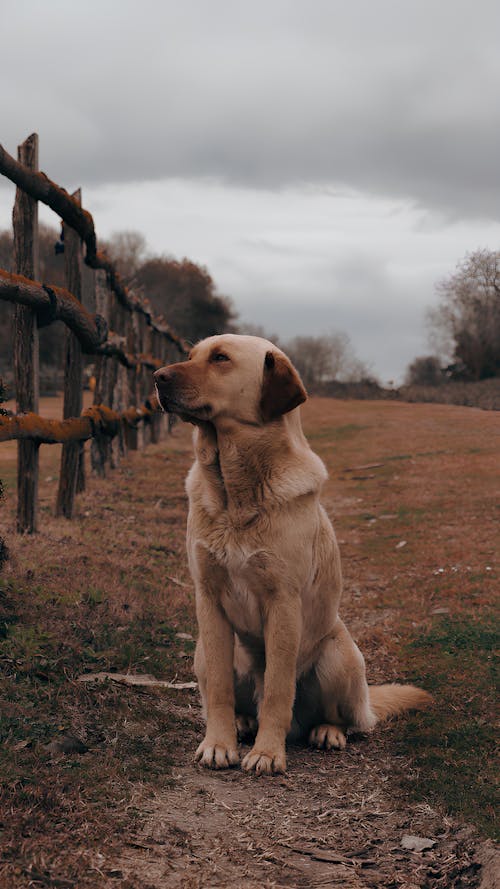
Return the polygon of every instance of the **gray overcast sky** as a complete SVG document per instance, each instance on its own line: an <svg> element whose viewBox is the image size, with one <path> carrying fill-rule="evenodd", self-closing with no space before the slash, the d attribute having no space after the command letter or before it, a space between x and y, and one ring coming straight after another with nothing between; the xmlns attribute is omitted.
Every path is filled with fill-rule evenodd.
<svg viewBox="0 0 500 889"><path fill-rule="evenodd" d="M84 5L48 0L4 0L0 65L0 141L11 152L33 130L40 134L41 169L70 190L80 185L101 237L128 227L143 232L152 250L191 258L207 265L220 291L231 295L241 316L285 337L340 329L349 333L358 354L384 379L400 377L409 360L427 350L423 310L435 301L434 285L469 249L500 247L500 108L500 7L496 0L341 0L182 0L120 0L88 0ZM0 187L0 227L9 226L13 188L2 180Z"/></svg>

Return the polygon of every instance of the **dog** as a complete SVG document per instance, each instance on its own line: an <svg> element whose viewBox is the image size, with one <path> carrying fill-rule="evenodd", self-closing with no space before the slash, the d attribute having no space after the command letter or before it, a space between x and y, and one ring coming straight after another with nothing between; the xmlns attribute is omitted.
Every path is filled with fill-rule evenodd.
<svg viewBox="0 0 500 889"><path fill-rule="evenodd" d="M308 397L298 373L282 350L261 337L226 334L207 338L195 345L186 361L162 368L153 374L161 408L194 425L195 461L185 481L189 500L187 531L188 561L195 587L199 633L194 664L201 695L207 732L194 757L205 767L221 769L239 764L238 736L255 735L253 747L242 760L243 769L260 774L284 773L286 767L286 740L307 740L314 748L344 749L348 730L367 732L389 715L426 706L432 698L425 691L406 685L367 686L364 658L338 614L342 585L340 556L333 527L318 498L328 473L321 459L312 451L302 431L299 406Z"/></svg>

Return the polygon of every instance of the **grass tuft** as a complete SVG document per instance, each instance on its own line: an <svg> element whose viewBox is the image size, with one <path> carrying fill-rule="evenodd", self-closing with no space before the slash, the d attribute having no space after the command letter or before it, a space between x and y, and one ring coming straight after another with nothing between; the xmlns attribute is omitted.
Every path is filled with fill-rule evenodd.
<svg viewBox="0 0 500 889"><path fill-rule="evenodd" d="M499 636L498 630L489 618L483 619L446 617L440 620L425 633L420 634L407 645L407 657L422 684L435 695L435 707L398 727L400 748L415 757L416 772L410 784L417 799L444 803L449 812L476 823L487 835L498 838L499 834L496 814L498 807L496 744L494 724L498 661L497 655Z"/></svg>

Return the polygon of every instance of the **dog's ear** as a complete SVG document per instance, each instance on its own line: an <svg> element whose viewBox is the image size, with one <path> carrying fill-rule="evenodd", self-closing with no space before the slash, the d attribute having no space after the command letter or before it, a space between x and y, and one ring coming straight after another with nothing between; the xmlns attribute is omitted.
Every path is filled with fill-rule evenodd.
<svg viewBox="0 0 500 889"><path fill-rule="evenodd" d="M307 393L297 372L289 360L280 353L269 351L265 355L263 384L260 405L263 421L268 422L292 410L305 401L307 397Z"/></svg>

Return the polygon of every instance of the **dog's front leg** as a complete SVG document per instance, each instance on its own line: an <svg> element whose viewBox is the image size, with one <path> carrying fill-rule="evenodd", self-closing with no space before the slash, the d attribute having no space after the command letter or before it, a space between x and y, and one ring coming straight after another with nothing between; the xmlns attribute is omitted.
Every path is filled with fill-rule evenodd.
<svg viewBox="0 0 500 889"><path fill-rule="evenodd" d="M203 588L197 590L197 614L200 632L199 647L197 654L197 669L200 686L205 701L207 725L205 738L197 749L195 757L204 766L217 769L226 768L239 764L236 731L233 668L234 636L233 631L217 601L210 591Z"/></svg>
<svg viewBox="0 0 500 889"><path fill-rule="evenodd" d="M296 668L301 630L301 605L298 597L284 594L274 594L267 610L264 631L266 664L265 668L263 693L259 709L259 727L253 748L245 757L242 764L244 769L261 774L283 773L286 768L285 739L290 727L296 687Z"/></svg>

